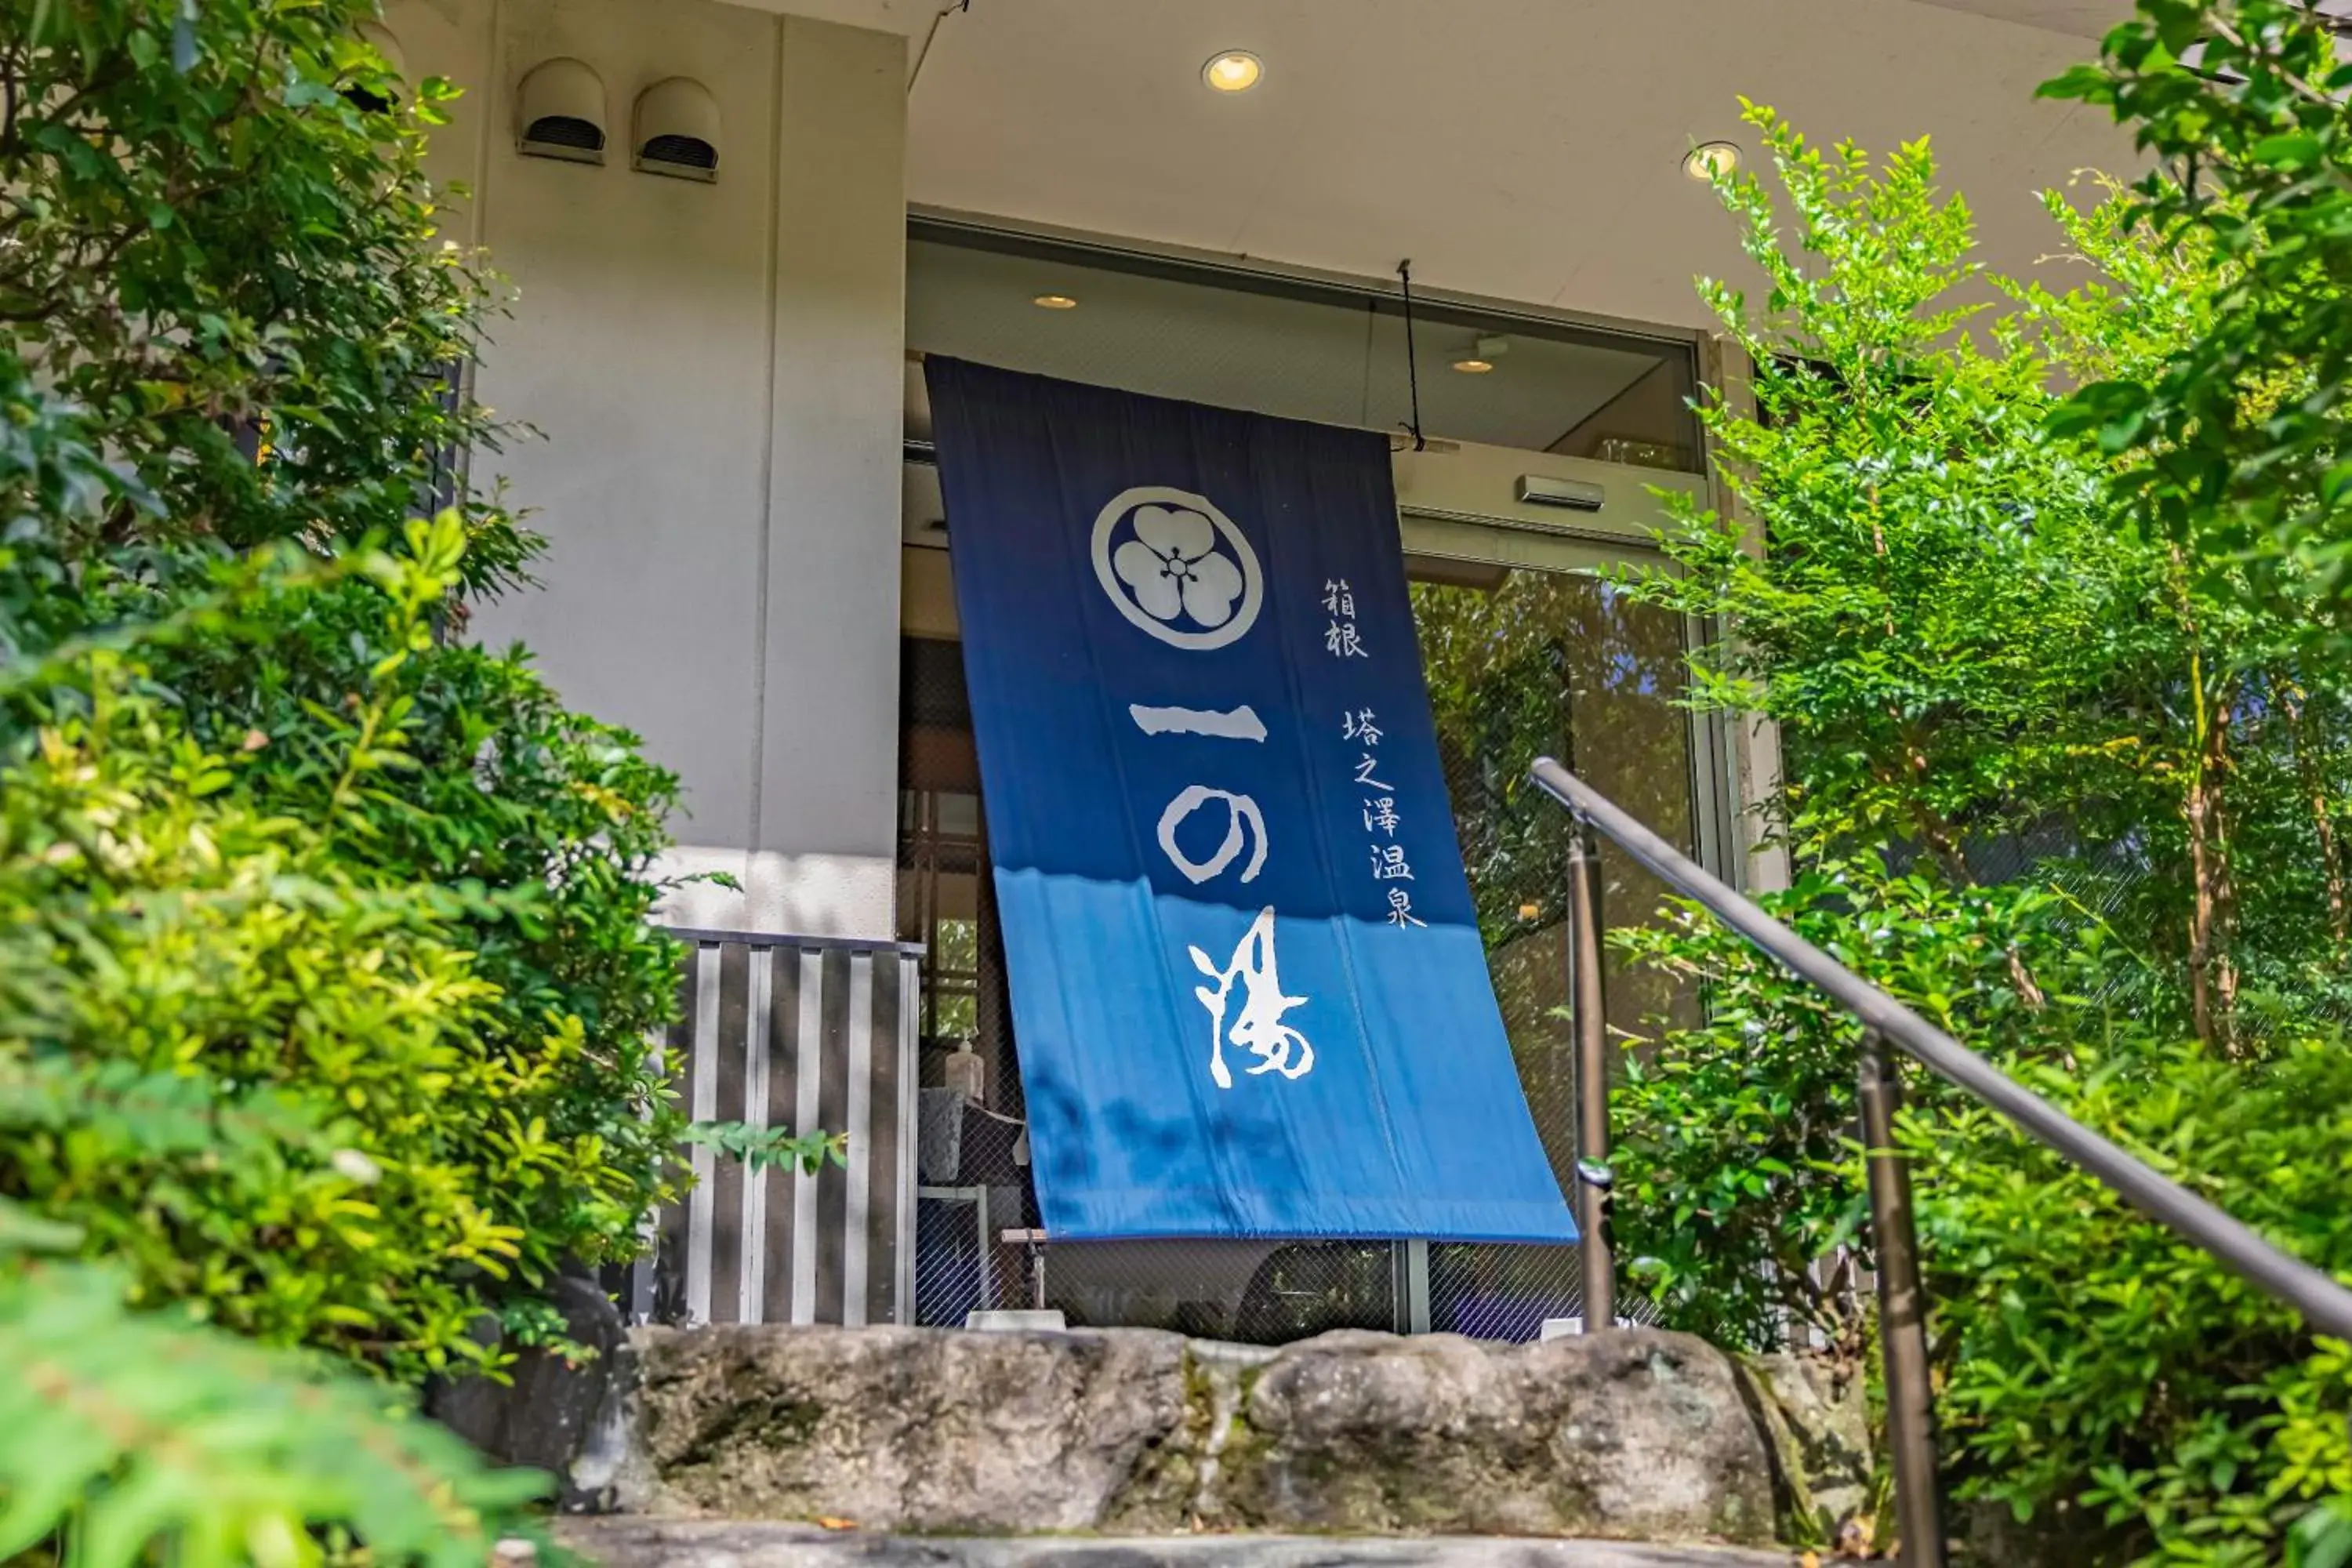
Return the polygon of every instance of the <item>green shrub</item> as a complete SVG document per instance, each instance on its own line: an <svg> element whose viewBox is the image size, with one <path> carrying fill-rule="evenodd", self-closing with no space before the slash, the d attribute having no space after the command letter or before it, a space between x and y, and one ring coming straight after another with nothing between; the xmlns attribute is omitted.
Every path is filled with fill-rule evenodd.
<svg viewBox="0 0 2352 1568"><path fill-rule="evenodd" d="M682 1122L651 1045L677 1010L677 946L646 923L677 784L623 731L566 710L518 652L499 655L447 642L469 593L515 586L535 542L452 464L495 451L499 429L463 386L495 280L438 232L443 197L422 176L424 141L453 95L445 82L394 83L356 30L373 0L173 6L102 0L0 13L0 84L15 107L0 137L0 500L1 792L21 840L103 836L115 814L142 825L135 858L15 864L26 899L79 899L92 934L24 927L29 963L73 980L40 1047L203 1063L234 1094L272 1079L367 1121L388 1191L334 1198L316 1170L298 1169L304 1204L371 1203L414 1181L389 1237L312 1215L289 1231L260 1204L133 1166L100 1176L72 1137L45 1132L0 1152L0 1186L79 1215L89 1247L135 1251L142 1292L196 1297L250 1331L335 1346L405 1378L467 1351L459 1321L494 1309L525 1339L543 1322L534 1290L557 1266L632 1256L652 1207L675 1191ZM417 583L358 569L436 490L447 502L431 591L387 618L387 592ZM251 554L299 543L302 566Z"/></svg>
<svg viewBox="0 0 2352 1568"><path fill-rule="evenodd" d="M635 736L563 707L519 648L500 655L465 646L422 647L381 679L404 701L400 769L352 797L340 825L320 816L336 763L334 740L312 718L363 687L389 647L375 585L352 581L268 594L251 608L237 644L186 643L154 660L155 678L177 693L197 738L230 760L228 790L245 805L332 833L339 864L364 885L390 889L436 884L452 891L450 937L472 952L471 975L495 988L473 1010L481 1049L515 1064L499 1096L505 1117L583 1155L572 1165L526 1164L509 1173L496 1190L497 1215L515 1230L520 1279L534 1285L568 1259L591 1264L634 1256L650 1208L673 1194L683 1116L667 1092L657 1041L677 1011L681 948L648 921L661 889L652 871L675 800L676 778L642 757Z"/></svg>
<svg viewBox="0 0 2352 1568"><path fill-rule="evenodd" d="M666 1163L636 1121L668 1130L650 1080L635 1092L604 1077L576 1018L557 1016L527 1041L499 1032L499 990L479 973L464 937L484 921L532 919L530 901L380 877L347 844L373 837L370 817L410 765L405 735L415 708L399 678L412 657L429 648L424 617L455 579L463 544L455 519L413 526L405 559L361 558L371 576L337 589L374 600L384 652L344 710L314 712L302 744L314 765L307 820L262 809L235 789L235 767L191 736L179 711L149 690L137 657L102 650L50 661L42 698L50 715L0 790L0 1064L68 1063L194 1076L228 1114L252 1096L307 1111L335 1147L286 1145L276 1159L220 1166L175 1155L159 1164L106 1137L103 1123L21 1118L0 1131L0 1193L83 1230L88 1245L132 1270L135 1300L190 1300L213 1321L274 1342L322 1344L408 1378L483 1353L468 1329L504 1279L545 1268L591 1233L627 1243ZM549 1113L585 1101L629 1129L617 1151L596 1128L562 1129ZM302 590L283 584L262 596L273 605Z"/></svg>
<svg viewBox="0 0 2352 1568"><path fill-rule="evenodd" d="M2340 1346L2312 1340L2292 1312L2122 1205L2100 1184L1916 1068L1901 1127L1919 1215L1947 1478L1958 1494L2046 1526L2076 1521L2086 1560L2250 1564L2285 1561L2291 1531L2321 1501L2352 1493L2352 1367ZM1963 890L1847 869L1765 900L1782 920L2089 1125L2310 1261L2352 1276L2352 1224L2337 1196L2352 1155L2352 1043L2339 1035L2283 1037L2251 1061L2142 1024L2090 995L2132 958L2069 921L2067 901L2030 886ZM1853 1023L1696 909L1680 909L1667 926L1629 935L1640 954L1707 985L1714 1002L1706 1027L1665 1033L1633 1061L1616 1100L1617 1239L1635 1278L1656 1293L1674 1321L1738 1348L1780 1349L1817 1330L1832 1353L1867 1364L1875 1310L1850 1273L1811 1267L1845 1247L1866 1268L1873 1255L1854 1117L1858 1031ZM2039 1010L2020 1003L2004 955L2027 953L2050 993Z"/></svg>
<svg viewBox="0 0 2352 1568"><path fill-rule="evenodd" d="M480 1079L465 1030L484 989L449 942L439 895L354 889L314 837L229 798L224 771L139 678L138 645L221 626L216 599L189 602L171 621L0 663L0 703L47 715L0 772L0 1560L123 1568L141 1563L310 1564L327 1556L478 1568L497 1538L534 1531L519 1509L546 1483L527 1471L495 1476L396 1394L305 1352L263 1349L199 1321L341 1349L398 1372L472 1352L468 1277L502 1249L471 1191L479 1173L453 1160L416 1106L438 1072ZM56 409L16 379L0 387L15 441L0 440L0 497L71 504L109 489ZM395 617L413 621L456 556L456 525L446 522L405 567L377 560ZM38 535L15 528L0 550L0 621L23 647L25 586L50 575ZM373 738L337 783L347 788L396 755L397 711L381 700L361 702L355 722Z"/></svg>
<svg viewBox="0 0 2352 1568"><path fill-rule="evenodd" d="M2167 1231L2141 1221L2095 1182L2017 1135L1988 1112L1957 1110L1913 1120L1907 1129L1948 1378L1941 1404L1974 1494L2029 1517L2067 1504L2163 1561L2252 1564L2281 1560L2293 1523L2324 1498L2352 1495L2352 1360L2342 1344L2314 1341L2294 1314ZM2352 1168L2352 1049L2341 1036L2282 1040L2254 1070L2190 1039L2143 1037L2119 1021L2108 1038L2081 1027L2065 1057L2012 1064L2012 1070L2067 1110L2281 1245L2342 1277L2352 1274L2352 1216L2341 1201L2343 1172Z"/></svg>
<svg viewBox="0 0 2352 1568"><path fill-rule="evenodd" d="M1729 1346L1771 1351L1817 1333L1833 1355L1857 1364L1869 1354L1870 1304L1850 1278L1811 1267L1841 1247L1867 1247L1865 1199L1853 1138L1860 1027L1818 991L1759 957L1697 906L1675 905L1660 923L1618 932L1623 950L1708 997L1704 1027L1667 1032L1626 1063L1612 1105L1623 1139L1613 1158L1620 1246L1643 1283L1680 1326ZM2009 980L2008 953L2017 952L2053 984L2081 965L2046 917L2052 900L2032 888L1954 889L1927 873L1895 877L1867 863L1816 865L1789 890L1761 900L1768 910L1840 962L1982 1049L2029 1039L2038 1024ZM1954 1099L1915 1080L1916 1094L1940 1109Z"/></svg>
<svg viewBox="0 0 2352 1568"><path fill-rule="evenodd" d="M402 1365L462 1342L473 1310L468 1292L438 1277L460 1261L502 1267L515 1237L481 1210L477 1191L435 1148L431 1123L444 1097L456 1098L483 986L427 906L415 900L368 900L293 826L214 800L227 773L101 661L88 689L95 713L46 729L35 757L8 770L0 813L0 929L16 989L43 992L38 1007L10 1006L3 1052L18 1059L126 1060L144 1071L201 1071L226 1108L247 1087L280 1089L348 1129L341 1165L312 1150L259 1168L148 1163L84 1123L16 1126L0 1144L0 1190L82 1228L93 1248L122 1258L137 1273L137 1300L194 1299L225 1325L274 1341L352 1344Z"/></svg>

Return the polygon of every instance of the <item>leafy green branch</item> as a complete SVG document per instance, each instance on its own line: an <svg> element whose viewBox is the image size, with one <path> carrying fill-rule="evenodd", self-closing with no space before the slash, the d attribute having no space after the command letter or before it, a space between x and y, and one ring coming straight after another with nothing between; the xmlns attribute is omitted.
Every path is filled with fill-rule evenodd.
<svg viewBox="0 0 2352 1568"><path fill-rule="evenodd" d="M0 1560L14 1561L49 1542L77 1568L126 1568L163 1559L189 1568L311 1568L338 1539L384 1567L480 1568L498 1539L537 1532L524 1510L548 1485L535 1471L491 1472L454 1436L416 1415L401 1394L293 1352L270 1351L173 1315L133 1312L124 1306L125 1280L111 1268L54 1256L78 1243L77 1233L0 1200L0 1363L11 1370L0 1383Z"/></svg>
<svg viewBox="0 0 2352 1568"><path fill-rule="evenodd" d="M783 1127L755 1127L742 1121L714 1121L691 1122L682 1134L686 1143L710 1150L721 1157L740 1161L748 1172L756 1173L769 1168L793 1169L814 1175L828 1165L845 1166L847 1152L847 1133L812 1132L802 1135Z"/></svg>

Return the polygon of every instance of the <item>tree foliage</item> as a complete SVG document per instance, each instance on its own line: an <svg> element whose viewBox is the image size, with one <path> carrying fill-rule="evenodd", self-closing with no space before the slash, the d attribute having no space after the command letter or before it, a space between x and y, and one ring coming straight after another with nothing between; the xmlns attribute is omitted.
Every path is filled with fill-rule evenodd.
<svg viewBox="0 0 2352 1568"><path fill-rule="evenodd" d="M440 228L444 199L422 175L424 141L455 91L438 79L403 84L358 31L376 12L371 0L208 0L200 7L143 0L13 4L0 17L0 320L12 345L162 503L143 510L121 500L77 523L80 544L198 540L240 548L299 537L318 545L395 533L459 450L494 448L498 430L479 405L450 390L452 374L472 358L495 281ZM472 540L466 571L476 586L515 581L529 542L494 504L454 495Z"/></svg>
<svg viewBox="0 0 2352 1568"><path fill-rule="evenodd" d="M2352 315L2343 308L2343 282L2352 268L2352 121L2344 110L2352 68L2339 63L2330 18L2294 0L2141 0L2136 16L2108 34L2099 61L2074 68L2042 91L2108 107L2158 165L2138 185L2145 219L2178 242L2208 247L2228 265L2197 332L2144 374L2106 374L2080 389L2061 414L2060 428L2094 433L2103 450L2125 456L2122 488L2134 528L2192 552L2200 563L2223 562L2257 603L2294 616L2311 637L2345 636L2352 585L2352 456L2344 443L2352 384Z"/></svg>
<svg viewBox="0 0 2352 1568"><path fill-rule="evenodd" d="M2326 562L2284 552L2251 559L2226 495L2174 529L2146 521L2147 474L2169 458L2165 435L2084 421L2069 386L2160 385L2209 347L2260 260L2137 194L2100 184L2087 206L2053 193L2048 208L2083 280L2066 292L1982 272L1965 203L1940 191L1924 142L1876 162L1854 146L1814 146L1766 109L1751 109L1774 167L1720 185L1766 288L1702 287L1757 365L1755 412L1703 408L1743 515L1685 502L1661 543L1675 570L1634 576L1632 593L1727 627L1694 672L1697 701L1779 721L1788 778L1766 813L1802 872L1775 910L1801 932L2095 1126L2323 1267L2352 1271L2352 1237L2327 1194L2352 1148L2342 1119L2345 886L2339 836L2352 782L2347 658L2331 634ZM2326 1500L2352 1489L2352 1384L2341 1352L1987 1114L1916 1073L1903 1134L1917 1169L1949 1479L1962 1494L2072 1531L2089 1559L2252 1563L2326 1550ZM1691 909L1667 928L1629 934L1629 948L1707 990L1706 1025L1664 1031L1629 1072L1617 1210L1629 1253L1685 1322L1757 1347L1810 1330L1848 1357L1867 1354L1867 1301L1851 1268L1814 1268L1825 1255L1870 1263L1853 1124L1854 1026ZM2273 381L2236 381L2232 407L2251 420L2284 395Z"/></svg>

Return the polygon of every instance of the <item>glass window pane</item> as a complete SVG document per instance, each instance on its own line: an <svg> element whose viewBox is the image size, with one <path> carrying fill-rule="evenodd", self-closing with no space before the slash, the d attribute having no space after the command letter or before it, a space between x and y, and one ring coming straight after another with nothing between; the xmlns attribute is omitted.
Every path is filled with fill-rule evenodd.
<svg viewBox="0 0 2352 1568"><path fill-rule="evenodd" d="M1691 849L1694 826L1690 718L1675 703L1684 688L1685 642L1680 619L1631 602L1592 575L1458 562L1414 561L1413 601L1444 765L1496 994L1538 1132L1564 1193L1573 1193L1573 1032L1565 1013L1570 955L1566 912L1569 815L1528 782L1528 769L1540 755L1555 756L1671 841ZM1488 1338L1533 1339L1544 1319L1580 1312L1576 1249L1440 1244L1432 1247L1432 1327ZM1633 969L1612 952L1603 958L1608 1017L1612 1028L1630 1030L1657 1014L1690 1018L1696 999L1661 975ZM1652 878L1603 845L1604 921L1612 928L1650 919L1664 891Z"/></svg>

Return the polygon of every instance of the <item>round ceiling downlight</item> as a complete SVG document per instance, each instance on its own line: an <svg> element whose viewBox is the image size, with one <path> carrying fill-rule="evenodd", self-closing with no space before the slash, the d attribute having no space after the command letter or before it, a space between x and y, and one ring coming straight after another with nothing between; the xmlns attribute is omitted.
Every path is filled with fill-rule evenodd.
<svg viewBox="0 0 2352 1568"><path fill-rule="evenodd" d="M1737 170L1741 163L1741 149L1734 142L1718 141L1697 143L1683 156L1682 168L1686 176L1696 181L1710 183Z"/></svg>
<svg viewBox="0 0 2352 1568"><path fill-rule="evenodd" d="M1264 74L1263 62L1255 55L1244 50L1229 50L1213 57L1202 68L1202 79L1212 89L1221 92L1236 93L1247 90L1258 84Z"/></svg>

